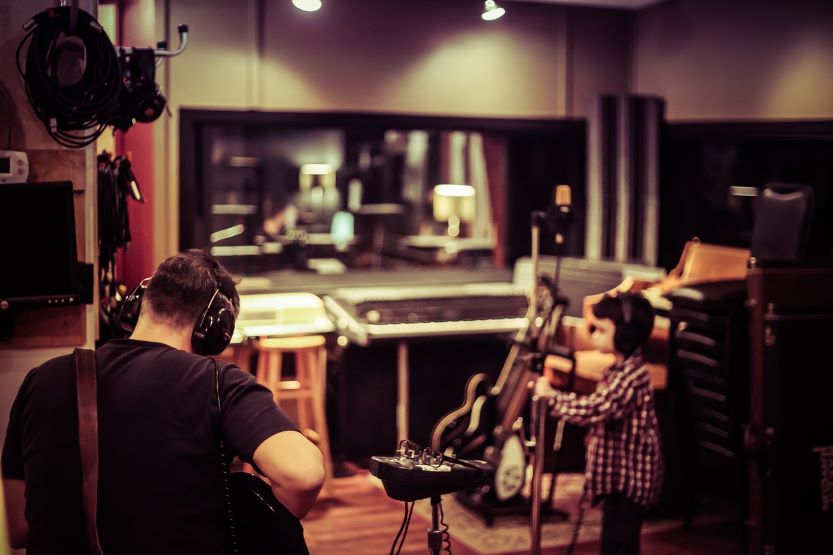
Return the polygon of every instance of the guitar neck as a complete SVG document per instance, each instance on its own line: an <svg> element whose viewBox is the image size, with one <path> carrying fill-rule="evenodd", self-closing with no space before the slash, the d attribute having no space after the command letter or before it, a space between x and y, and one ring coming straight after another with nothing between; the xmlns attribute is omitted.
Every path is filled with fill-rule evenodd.
<svg viewBox="0 0 833 555"><path fill-rule="evenodd" d="M497 401L498 410L501 417L501 425L503 430L509 430L522 413L530 393L527 384L535 378L535 373L527 368L526 364L521 363L513 374L513 381L512 386L505 389L499 394Z"/></svg>

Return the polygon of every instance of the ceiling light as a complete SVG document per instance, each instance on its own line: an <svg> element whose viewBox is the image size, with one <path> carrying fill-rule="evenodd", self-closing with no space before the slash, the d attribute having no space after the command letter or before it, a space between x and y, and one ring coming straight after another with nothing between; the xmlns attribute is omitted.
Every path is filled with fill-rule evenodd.
<svg viewBox="0 0 833 555"><path fill-rule="evenodd" d="M483 13L481 15L482 20L490 21L495 20L501 17L505 14L505 9L501 7L496 4L495 0L485 0Z"/></svg>
<svg viewBox="0 0 833 555"><path fill-rule="evenodd" d="M322 6L322 0L292 0L293 5L297 8L304 11L313 12L318 11Z"/></svg>

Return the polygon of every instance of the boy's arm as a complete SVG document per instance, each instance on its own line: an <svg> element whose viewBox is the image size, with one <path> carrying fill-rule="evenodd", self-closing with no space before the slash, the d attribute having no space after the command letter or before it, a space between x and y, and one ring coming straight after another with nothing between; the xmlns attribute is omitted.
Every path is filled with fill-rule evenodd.
<svg viewBox="0 0 833 555"><path fill-rule="evenodd" d="M554 416L580 426L590 426L612 420L620 419L630 412L636 406L638 401L635 397L635 388L650 378L645 372L623 374L617 373L610 382L600 382L595 392L586 396L577 396L573 393L555 392L555 405L552 412Z"/></svg>

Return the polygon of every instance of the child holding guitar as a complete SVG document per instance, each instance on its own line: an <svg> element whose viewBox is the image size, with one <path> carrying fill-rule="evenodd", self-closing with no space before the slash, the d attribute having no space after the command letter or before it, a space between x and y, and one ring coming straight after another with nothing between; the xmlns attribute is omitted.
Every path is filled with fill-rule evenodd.
<svg viewBox="0 0 833 555"><path fill-rule="evenodd" d="M592 318L589 323L593 346L602 352L615 354L615 364L605 371L592 395L577 395L556 390L544 376L535 383L535 395L552 398L552 415L567 422L589 428L583 499L588 499L594 504L603 503L603 518L600 554L605 555L635 555L640 551L640 533L644 510L659 501L663 477L663 463L659 428L654 407L654 397L649 375L642 358L641 347L651 334L655 314L648 300L638 293L619 293L605 296L592 308Z"/></svg>

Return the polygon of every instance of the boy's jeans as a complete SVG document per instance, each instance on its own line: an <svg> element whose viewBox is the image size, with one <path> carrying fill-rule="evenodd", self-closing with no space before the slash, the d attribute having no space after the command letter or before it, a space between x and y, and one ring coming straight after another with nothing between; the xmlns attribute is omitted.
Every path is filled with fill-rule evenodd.
<svg viewBox="0 0 833 555"><path fill-rule="evenodd" d="M640 551L640 534L643 518L644 509L640 506L621 495L611 494L604 497L600 555L638 555Z"/></svg>

